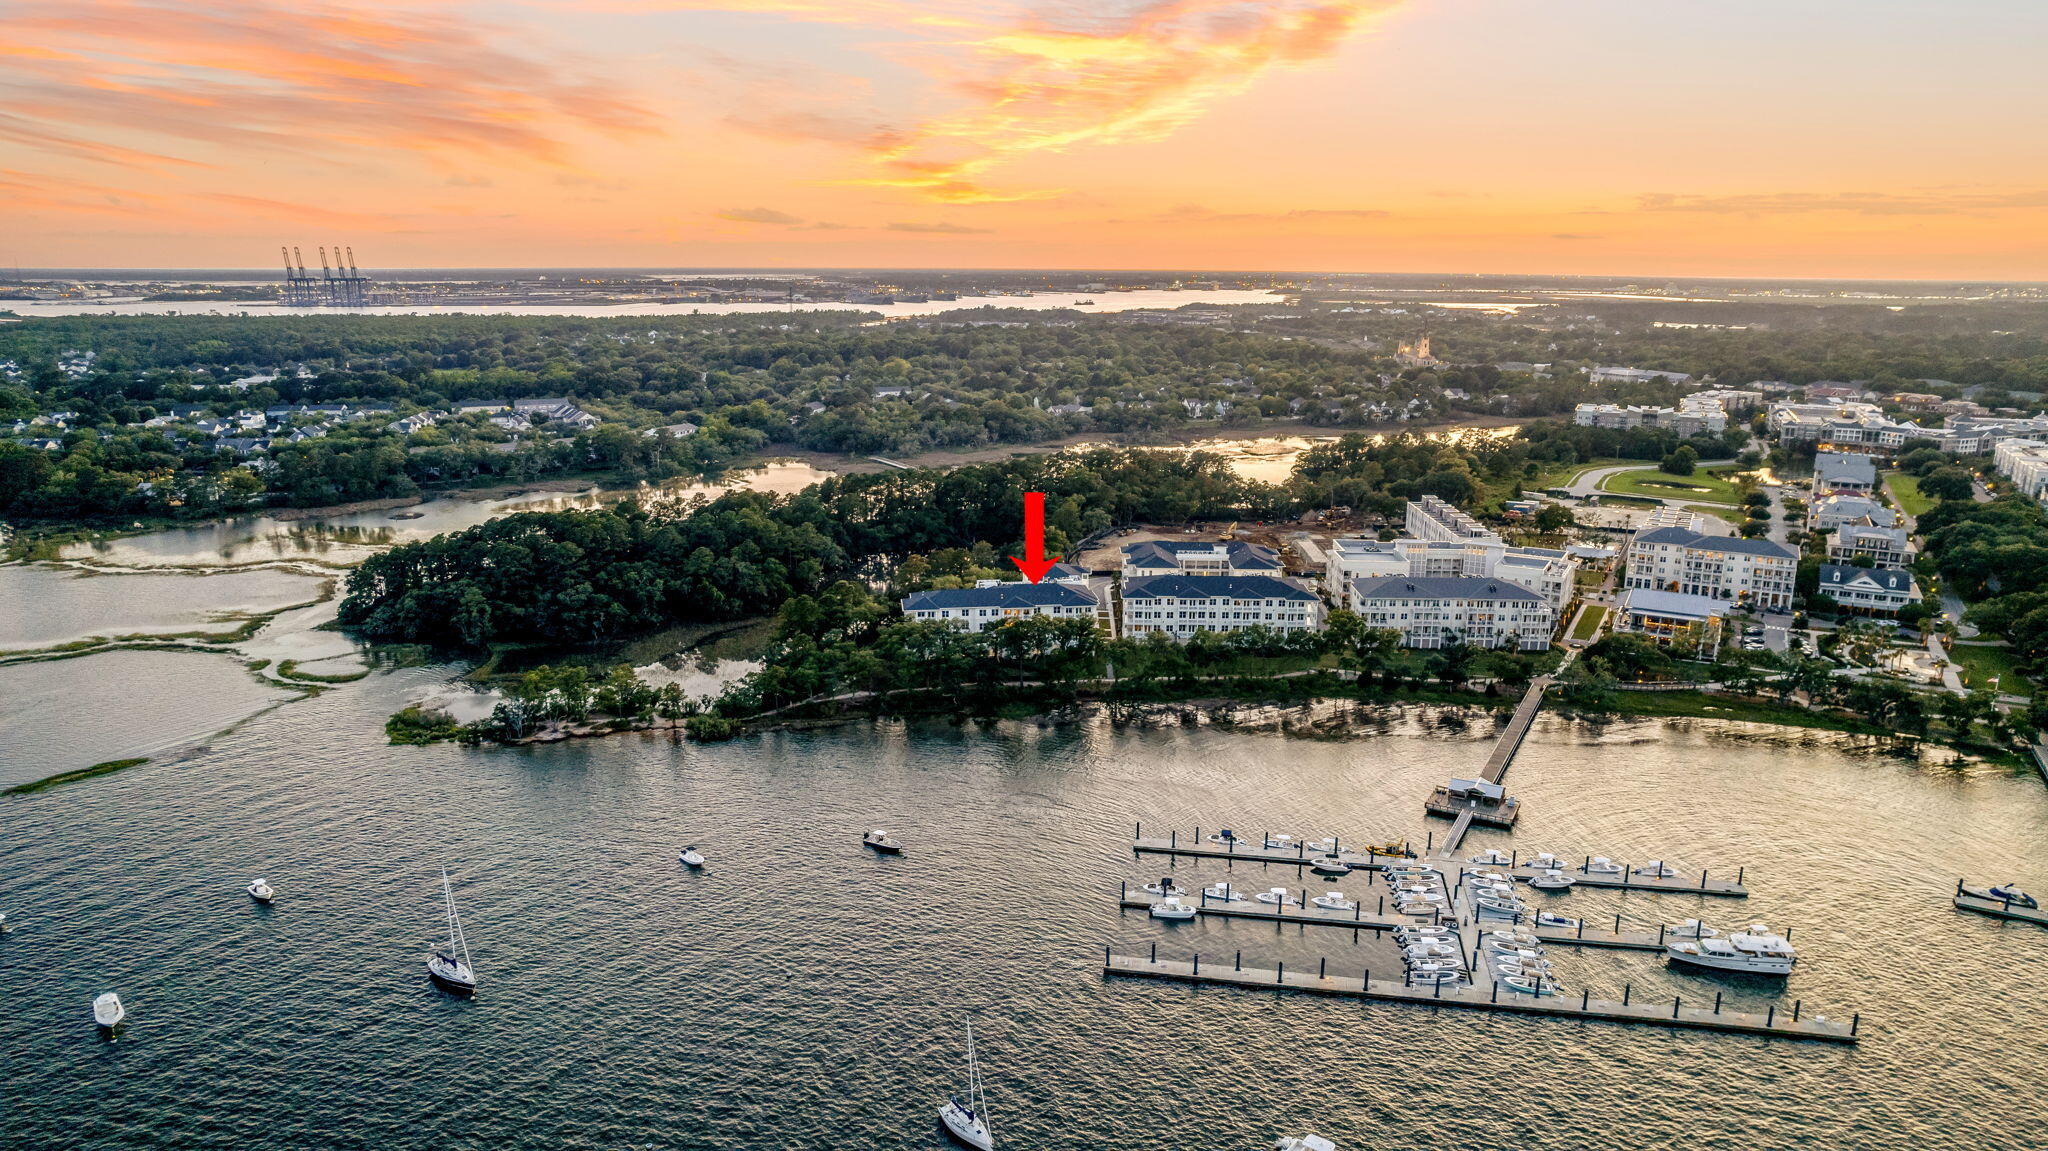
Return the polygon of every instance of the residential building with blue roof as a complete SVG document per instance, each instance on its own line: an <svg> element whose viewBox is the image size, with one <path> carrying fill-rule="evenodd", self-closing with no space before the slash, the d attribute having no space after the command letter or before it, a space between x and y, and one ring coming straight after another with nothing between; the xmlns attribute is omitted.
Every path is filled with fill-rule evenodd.
<svg viewBox="0 0 2048 1151"><path fill-rule="evenodd" d="M1122 574L1125 578L1164 575L1238 576L1283 575L1283 566L1278 552L1274 549L1241 541L1183 541L1165 540L1127 544L1122 547Z"/></svg>
<svg viewBox="0 0 2048 1151"><path fill-rule="evenodd" d="M1324 626L1324 604L1319 596L1297 581L1277 576L1159 575L1127 577L1122 586L1122 634L1128 637L1158 632L1183 640L1201 631L1222 632L1258 626L1284 631L1319 630Z"/></svg>
<svg viewBox="0 0 2048 1151"><path fill-rule="evenodd" d="M943 622L960 630L974 632L1036 615L1064 619L1095 619L1105 614L1101 593L1090 585L1083 572L1082 577L1036 583L983 580L972 588L930 590L911 594L900 602L906 619Z"/></svg>
<svg viewBox="0 0 2048 1151"><path fill-rule="evenodd" d="M1392 576L1361 577L1352 581L1345 596L1368 626L1399 631L1405 647L1438 648L1460 641L1473 646L1541 650L1549 647L1558 615L1545 598L1534 591L1504 579L1473 576Z"/></svg>

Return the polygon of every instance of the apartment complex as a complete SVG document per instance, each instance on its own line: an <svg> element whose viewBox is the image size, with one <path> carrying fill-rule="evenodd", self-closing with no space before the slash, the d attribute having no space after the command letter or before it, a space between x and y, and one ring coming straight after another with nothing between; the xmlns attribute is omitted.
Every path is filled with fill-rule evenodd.
<svg viewBox="0 0 2048 1151"><path fill-rule="evenodd" d="M1450 541L1483 540L1499 542L1499 537L1468 514L1435 495L1425 495L1407 504L1405 525L1408 537L1426 541Z"/></svg>
<svg viewBox="0 0 2048 1151"><path fill-rule="evenodd" d="M1782 444L1811 443L1889 453L1911 440L1929 440L1942 450L1961 455L1981 454L2008 440L2048 436L2048 415L2021 417L1952 416L1941 427L1926 427L1892 418L1875 404L1857 401L1815 403L1785 403L1772 407L1766 425Z"/></svg>
<svg viewBox="0 0 2048 1151"><path fill-rule="evenodd" d="M1122 587L1121 633L1128 637L1160 632L1181 640L1201 631L1220 632L1258 626L1284 631L1319 630L1324 626L1324 607L1321 598L1297 581L1276 576L1162 575L1127 578Z"/></svg>
<svg viewBox="0 0 2048 1151"><path fill-rule="evenodd" d="M1683 528L1665 527L1636 533L1627 555L1626 588L1677 592L1714 599L1746 603L1770 611L1790 608L1798 557L1784 546L1766 540L1703 535Z"/></svg>
<svg viewBox="0 0 2048 1151"><path fill-rule="evenodd" d="M1454 541L1411 539L1386 540L1334 539L1327 556L1326 586L1341 606L1357 612L1361 609L1353 594L1354 582L1361 579L1397 576L1439 578L1481 578L1501 580L1535 593L1560 617L1574 595L1579 560L1563 550L1513 547L1490 535Z"/></svg>
<svg viewBox="0 0 2048 1151"><path fill-rule="evenodd" d="M2031 439L2007 440L1998 445L1994 453L1995 470L2009 479L2023 494L2048 502L2048 441Z"/></svg>
<svg viewBox="0 0 2048 1151"><path fill-rule="evenodd" d="M982 580L973 588L932 590L910 594L900 602L904 615L911 619L943 622L959 630L974 632L1036 615L1067 619L1098 617L1104 605L1084 578L1035 583Z"/></svg>
<svg viewBox="0 0 2048 1151"><path fill-rule="evenodd" d="M1761 391L1734 389L1713 389L1690 394L1680 399L1675 407L1583 403L1575 407L1574 422L1581 426L1623 429L1646 426L1668 428L1683 436L1702 434L1719 434L1727 429L1731 412L1760 405L1764 399Z"/></svg>
<svg viewBox="0 0 2048 1151"><path fill-rule="evenodd" d="M1503 580L1474 577L1385 576L1355 579L1347 586L1346 599L1369 626L1400 631L1404 645L1416 648L1439 648L1458 640L1474 646L1539 650L1548 648L1558 615L1534 592Z"/></svg>
<svg viewBox="0 0 2048 1151"><path fill-rule="evenodd" d="M1161 575L1216 576L1276 576L1282 574L1283 567L1278 552L1273 549L1240 541L1149 541L1125 545L1122 549L1121 571L1125 579Z"/></svg>

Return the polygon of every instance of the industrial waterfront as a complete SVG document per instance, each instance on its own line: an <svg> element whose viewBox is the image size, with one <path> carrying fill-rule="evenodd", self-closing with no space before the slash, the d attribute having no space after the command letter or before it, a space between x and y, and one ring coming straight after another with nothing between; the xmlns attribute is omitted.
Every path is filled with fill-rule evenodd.
<svg viewBox="0 0 2048 1151"><path fill-rule="evenodd" d="M1227 815L1237 827L1384 839L1427 835L1417 799L1446 776L1486 762L1498 728L1455 709L1365 708L1350 739L1319 740L1171 725L867 723L704 746L653 735L510 750L385 748L376 728L394 706L447 678L444 667L389 671L265 713L183 755L54 792L0 799L0 902L14 931L0 942L1 1034L12 1064L8 1134L29 1146L208 1145L269 1139L297 1147L938 1147L927 1101L943 1089L959 1016L973 1013L992 1100L1013 1147L1203 1150L1269 1146L1275 1130L1314 1128L1350 1147L1731 1148L1772 1140L1941 1150L2026 1144L2042 1041L2026 1019L2041 928L1953 911L1953 874L2028 877L2048 816L2038 780L1940 756L1898 756L1854 737L1710 722L1586 724L1538 716L1509 776L1526 809L1513 834L1474 829L1463 849L1669 859L1684 872L1742 873L1747 898L1581 889L1542 902L1598 925L1760 919L1797 931L1799 971L1779 983L1682 974L1639 948L1551 947L1561 980L1576 991L1741 1012L1860 1010L1860 1044L1846 1045L1103 976L1103 954L1244 957L1247 968L1351 972L1375 956L1372 932L1212 918L1166 925L1117 906L1118 886L1157 880L1164 857L1131 854L1134 822L1161 836ZM449 865L486 991L470 1003L443 999L418 976L418 953L437 933L441 865ZM1173 875L1297 886L1299 867L1183 860ZM95 1038L84 1008L105 987L120 988L130 1021L117 1044ZM909 847L902 858L872 858L858 843L868 826L889 826ZM280 892L273 908L252 907L241 887L261 874ZM678 844L698 843L711 862L693 875L674 863Z"/></svg>

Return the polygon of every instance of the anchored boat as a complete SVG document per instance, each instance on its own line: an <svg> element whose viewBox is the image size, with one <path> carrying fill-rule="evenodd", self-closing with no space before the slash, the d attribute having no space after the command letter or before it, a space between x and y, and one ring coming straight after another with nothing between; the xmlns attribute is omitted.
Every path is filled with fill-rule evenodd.
<svg viewBox="0 0 2048 1151"><path fill-rule="evenodd" d="M904 846L893 837L888 830L876 829L868 832L863 839L863 844L883 854L901 854Z"/></svg>
<svg viewBox="0 0 2048 1151"><path fill-rule="evenodd" d="M1771 932L1764 924L1756 923L1741 931L1732 932L1724 937L1708 936L1668 943L1666 947L1667 957L1672 961L1709 969L1759 975L1786 976L1792 972L1796 959L1796 951L1786 939Z"/></svg>
<svg viewBox="0 0 2048 1151"><path fill-rule="evenodd" d="M117 994L110 992L99 995L93 1002L92 1007L95 1022L101 1028L110 1031L122 1023L125 1017L125 1010Z"/></svg>
<svg viewBox="0 0 2048 1151"><path fill-rule="evenodd" d="M258 878L248 885L247 890L252 899L259 904L270 905L275 897L275 892L263 878Z"/></svg>
<svg viewBox="0 0 2048 1151"><path fill-rule="evenodd" d="M940 1121L948 1134L960 1143L977 1151L992 1151L994 1143L980 1077L970 1022L967 1027L968 1081L965 1101L958 1095L950 1096L938 1111Z"/></svg>

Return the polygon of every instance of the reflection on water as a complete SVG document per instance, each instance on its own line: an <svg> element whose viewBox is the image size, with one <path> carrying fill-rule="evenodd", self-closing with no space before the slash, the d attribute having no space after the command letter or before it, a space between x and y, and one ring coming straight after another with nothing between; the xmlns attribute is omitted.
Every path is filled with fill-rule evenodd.
<svg viewBox="0 0 2048 1151"><path fill-rule="evenodd" d="M289 692L257 682L232 656L184 652L120 651L78 658L0 666L0 788L103 762L175 747L206 737L272 703L292 697Z"/></svg>
<svg viewBox="0 0 2048 1151"><path fill-rule="evenodd" d="M251 613L268 611L317 598L325 581L318 577L279 571L248 571L210 575L95 573L53 566L24 564L0 567L0 650L45 647L93 636L111 637L134 634L232 630L234 623L219 622L219 613Z"/></svg>
<svg viewBox="0 0 2048 1151"><path fill-rule="evenodd" d="M1046 292L1027 297L975 297L952 301L866 305L824 302L789 304L755 303L462 305L442 306L419 305L361 310L318 308L287 308L277 305L184 301L96 304L84 301L9 301L8 307L25 316L96 315L245 315L250 316L355 315L488 315L630 317L634 316L772 314L799 311L873 311L888 317L926 315L984 307L1032 310L1074 308L1079 300L1095 301L1082 310L1104 313L1147 308L1173 309L1193 305L1220 306L1277 302L1281 298L1273 292L1236 290L1194 291L1149 290L1108 293Z"/></svg>
<svg viewBox="0 0 2048 1151"><path fill-rule="evenodd" d="M1387 962L1385 943L1230 923L1162 925L1115 910L1117 882L1154 872L1123 849L1133 823L1420 837L1419 795L1486 756L1492 727L1393 712L1366 738L1323 742L1212 730L877 723L696 746L653 734L515 750L383 747L382 717L445 670L385 674L255 719L186 764L140 769L41 797L0 798L0 904L18 930L0 948L0 1049L10 1054L0 1142L12 1146L496 1147L939 1151L931 1110L958 1076L961 1019L971 1014L1005 1143L1038 1151L1254 1151L1284 1132L1314 1130L1349 1148L1752 1151L1760 1145L1965 1151L2037 1145L2040 1038L2023 1005L2036 999L2040 932L1951 912L1952 872L2042 885L2048 804L2036 780L1872 754L1861 741L1695 724L1537 725L1509 779L1528 806L1516 847L1748 869L1749 901L1575 892L1549 900L1572 913L1649 924L1692 917L1793 928L1803 958L1783 992L1668 972L1649 955L1553 952L1566 985L1699 999L1863 1010L1867 1043L1851 1048L1102 979L1102 945L1303 964ZM440 925L438 868L453 870L484 993L460 1004L428 988L420 964ZM93 1036L86 1005L110 988L130 1005L128 1035L111 1048ZM1293 885L1296 872L1184 864L1183 878ZM857 839L887 825L910 845L899 860L866 856ZM276 908L255 910L240 888L259 873L281 891ZM673 863L686 842L711 858L701 874Z"/></svg>
<svg viewBox="0 0 2048 1151"><path fill-rule="evenodd" d="M1247 480L1275 484L1286 483L1304 454L1315 447L1335 442L1344 432L1317 436L1291 435L1203 439L1180 445L1146 446L1139 450L1176 452L1185 454L1200 452L1221 456L1236 474ZM1496 427L1450 427L1420 433L1425 439L1449 443L1510 437L1520 429L1518 425ZM1401 433L1370 433L1371 441L1382 442ZM1083 443L1078 448L1111 447L1106 443Z"/></svg>
<svg viewBox="0 0 2048 1151"><path fill-rule="evenodd" d="M61 556L119 566L204 566L298 560L348 567L389 546L464 529L513 512L592 508L647 492L714 496L729 489L786 493L798 491L830 475L807 463L784 460L733 473L719 483L684 481L622 489L591 487L572 492L526 491L483 498L447 496L399 509L355 512L288 521L262 514L125 538L69 545Z"/></svg>

